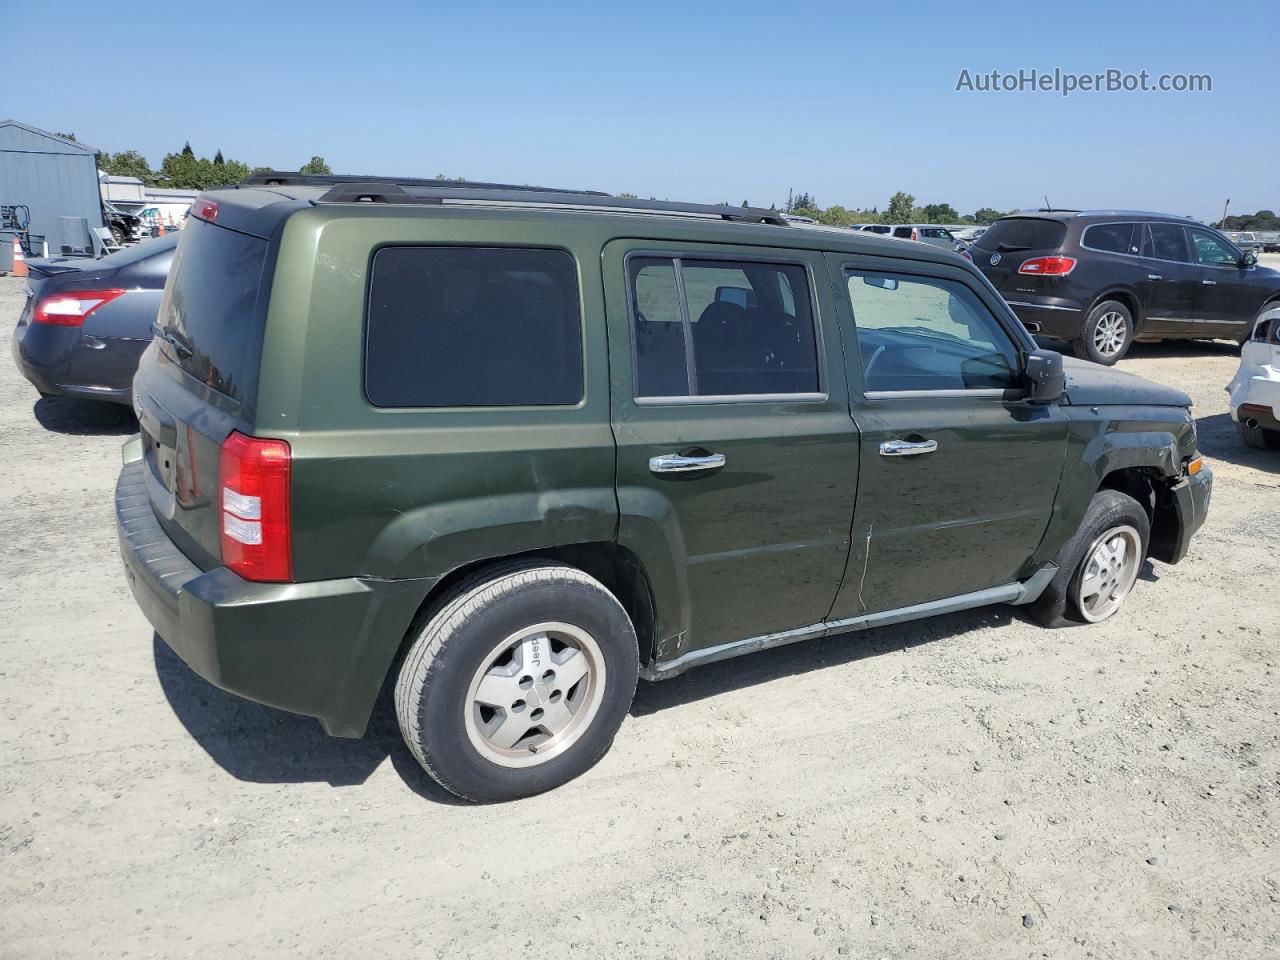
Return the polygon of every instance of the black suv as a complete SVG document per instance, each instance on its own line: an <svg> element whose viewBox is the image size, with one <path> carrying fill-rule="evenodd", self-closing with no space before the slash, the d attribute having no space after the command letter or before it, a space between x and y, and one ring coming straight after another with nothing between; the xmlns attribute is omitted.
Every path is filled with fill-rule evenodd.
<svg viewBox="0 0 1280 960"><path fill-rule="evenodd" d="M1070 341L1077 356L1110 366L1120 359L1134 340L1219 338L1245 341L1263 307L1280 300L1280 273L1256 266L1256 254L1243 252L1222 234L1193 220L1157 214L1122 211L1041 211L1011 215L994 222L967 252L1032 333Z"/></svg>

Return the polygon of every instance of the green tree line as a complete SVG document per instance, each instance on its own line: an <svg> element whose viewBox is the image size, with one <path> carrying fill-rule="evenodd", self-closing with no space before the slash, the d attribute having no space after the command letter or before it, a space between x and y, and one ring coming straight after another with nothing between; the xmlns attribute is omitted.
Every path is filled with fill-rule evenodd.
<svg viewBox="0 0 1280 960"><path fill-rule="evenodd" d="M837 204L822 209L808 192L790 194L784 212L794 215L811 217L821 223L834 226L848 226L852 224L871 223L897 224L906 223L924 223L988 225L1006 214L990 207L981 208L970 214L962 215L950 203L932 203L917 207L915 197L899 190L890 198L886 209L849 209Z"/></svg>
<svg viewBox="0 0 1280 960"><path fill-rule="evenodd" d="M144 156L138 150L127 150L115 153L99 153L97 159L99 169L114 176L136 177L149 186L165 188L198 190L237 183L254 173L278 169L273 167L252 167L241 161L225 158L220 148L211 158L197 156L187 141L180 150L165 155L158 169L152 169ZM323 157L316 155L298 169L302 173L327 174L332 172Z"/></svg>

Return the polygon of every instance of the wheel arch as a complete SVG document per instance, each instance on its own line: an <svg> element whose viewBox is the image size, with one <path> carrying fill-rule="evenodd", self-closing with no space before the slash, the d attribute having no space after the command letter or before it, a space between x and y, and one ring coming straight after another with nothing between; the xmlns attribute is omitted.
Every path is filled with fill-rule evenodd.
<svg viewBox="0 0 1280 960"><path fill-rule="evenodd" d="M458 566L439 579L428 591L411 619L393 654L386 665L383 685L392 682L405 653L412 644L418 627L438 610L460 583L489 571L496 572L513 561L544 561L573 567L595 578L618 599L631 621L637 637L639 659L642 666L653 658L656 632L655 600L649 577L639 558L625 547L611 541L594 541L563 545L477 559Z"/></svg>
<svg viewBox="0 0 1280 960"><path fill-rule="evenodd" d="M1145 322L1145 317L1142 309L1141 300L1134 289L1124 286L1117 286L1108 288L1093 298L1085 312L1086 319L1097 306L1108 300L1115 300L1123 304L1129 311L1133 321L1135 336L1140 332Z"/></svg>

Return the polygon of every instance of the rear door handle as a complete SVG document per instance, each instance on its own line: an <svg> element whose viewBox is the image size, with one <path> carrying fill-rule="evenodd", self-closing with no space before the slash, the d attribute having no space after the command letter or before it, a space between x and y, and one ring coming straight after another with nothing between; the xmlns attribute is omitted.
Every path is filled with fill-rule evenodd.
<svg viewBox="0 0 1280 960"><path fill-rule="evenodd" d="M1202 279L1201 284L1207 286L1212 286L1216 285L1216 281L1209 279Z"/></svg>
<svg viewBox="0 0 1280 960"><path fill-rule="evenodd" d="M1151 273L1153 274L1148 274L1147 279L1151 281L1159 281L1163 280L1162 275Z"/></svg>
<svg viewBox="0 0 1280 960"><path fill-rule="evenodd" d="M684 456L677 454L671 454L656 456L649 460L649 470L654 473L673 473L701 471L723 468L726 463L725 455L716 453L700 456Z"/></svg>
<svg viewBox="0 0 1280 960"><path fill-rule="evenodd" d="M913 456L935 452L938 448L937 440L927 440L918 442L899 440L881 442L879 450L881 456Z"/></svg>

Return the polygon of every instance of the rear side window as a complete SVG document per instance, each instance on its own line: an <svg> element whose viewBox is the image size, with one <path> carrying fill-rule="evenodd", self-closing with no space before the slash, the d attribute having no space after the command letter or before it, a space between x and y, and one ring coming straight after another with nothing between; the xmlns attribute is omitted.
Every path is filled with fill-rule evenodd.
<svg viewBox="0 0 1280 960"><path fill-rule="evenodd" d="M806 270L801 265L752 262L692 260L643 257L628 260L634 320L636 392L639 397L738 396L819 392L814 321Z"/></svg>
<svg viewBox="0 0 1280 960"><path fill-rule="evenodd" d="M1104 223L1090 226L1085 230L1081 242L1083 246L1099 251L1126 254L1139 254L1139 246L1133 236L1135 223Z"/></svg>
<svg viewBox="0 0 1280 960"><path fill-rule="evenodd" d="M458 247L390 247L379 250L373 260L367 316L365 375L368 400L380 407L521 406L568 405L581 401L583 390L581 329L576 266L565 251L537 249Z"/></svg>
<svg viewBox="0 0 1280 960"><path fill-rule="evenodd" d="M257 299L268 248L267 241L192 218L182 232L157 321L167 336L165 349L186 372L216 390L236 400L244 400L255 392L266 313Z"/></svg>
<svg viewBox="0 0 1280 960"><path fill-rule="evenodd" d="M1018 250L1050 250L1059 248L1066 236L1066 225L1060 221L1037 218L1009 218L996 221L974 242L981 249L1004 252Z"/></svg>
<svg viewBox="0 0 1280 960"><path fill-rule="evenodd" d="M908 227L898 227L893 229L893 236L897 238L911 238L912 228Z"/></svg>

